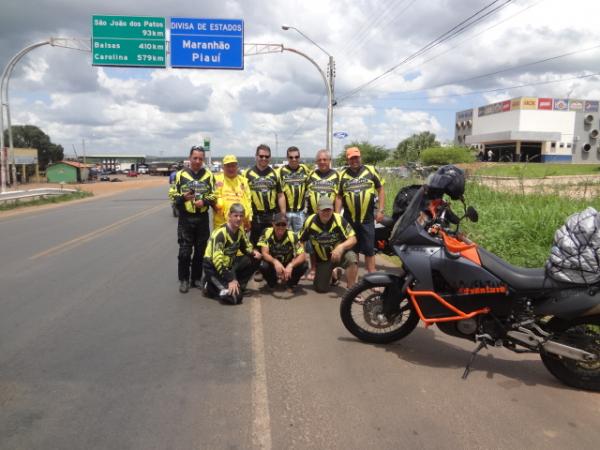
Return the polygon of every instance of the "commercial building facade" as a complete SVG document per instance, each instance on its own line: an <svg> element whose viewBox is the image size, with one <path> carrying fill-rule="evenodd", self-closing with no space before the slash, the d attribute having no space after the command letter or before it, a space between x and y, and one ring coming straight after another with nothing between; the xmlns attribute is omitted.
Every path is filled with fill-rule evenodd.
<svg viewBox="0 0 600 450"><path fill-rule="evenodd" d="M520 97L456 113L454 144L478 148L486 155L491 149L494 161L523 161L553 163L581 163L600 164L600 122L599 101L590 100L528 97Z"/></svg>

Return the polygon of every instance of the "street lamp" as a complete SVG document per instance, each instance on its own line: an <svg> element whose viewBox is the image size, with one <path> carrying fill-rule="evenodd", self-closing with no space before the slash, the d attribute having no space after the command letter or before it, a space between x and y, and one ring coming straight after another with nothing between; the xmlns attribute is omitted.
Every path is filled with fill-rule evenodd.
<svg viewBox="0 0 600 450"><path fill-rule="evenodd" d="M332 152L332 135L333 113L333 108L334 102L333 98L334 86L334 60L333 56L319 45L300 30L295 27L287 25L282 25L281 28L285 31L294 30L322 51L328 56L329 60L327 72L326 76L321 68L316 63L316 62L306 55L296 50L288 48L284 48L284 50L291 51L304 57L310 61L314 65L315 65L323 77L325 82L328 95L327 124L327 143L326 147L329 152Z"/></svg>

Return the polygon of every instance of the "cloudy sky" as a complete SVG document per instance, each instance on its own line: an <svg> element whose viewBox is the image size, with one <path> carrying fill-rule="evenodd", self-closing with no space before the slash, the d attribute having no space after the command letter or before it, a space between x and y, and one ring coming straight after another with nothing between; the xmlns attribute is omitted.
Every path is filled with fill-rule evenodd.
<svg viewBox="0 0 600 450"><path fill-rule="evenodd" d="M304 51L325 69L328 56L296 32L281 30L281 24L294 25L336 58L334 130L347 132L346 140L334 139L335 154L350 140L365 140L391 148L410 134L428 129L444 140L453 138L454 112L517 96L547 96L600 99L600 76L586 76L600 72L600 28L594 24L600 15L600 2L589 0L498 0L486 11L492 13L447 41L426 47L494 0L216 0L167 2L134 0L3 0L0 19L0 65L3 69L14 54L27 45L51 37L80 38L79 47L90 40L92 14L172 17L244 19L246 43L274 43ZM37 124L68 152L81 151L83 138L87 153L117 153L173 156L186 154L191 146L210 136L213 154L251 155L258 143L267 143L282 156L286 147L296 145L308 156L325 146L327 97L324 84L315 67L291 52L246 56L244 71L214 70L117 68L92 66L90 52L47 46L32 51L16 68L10 83L10 101L13 124Z"/></svg>

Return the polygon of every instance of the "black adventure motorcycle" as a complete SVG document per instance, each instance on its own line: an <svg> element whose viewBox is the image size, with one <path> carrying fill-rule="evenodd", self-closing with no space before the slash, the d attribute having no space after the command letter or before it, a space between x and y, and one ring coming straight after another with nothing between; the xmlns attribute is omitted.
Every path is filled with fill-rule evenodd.
<svg viewBox="0 0 600 450"><path fill-rule="evenodd" d="M504 347L518 353L539 353L546 368L563 383L578 388L600 392L600 284L584 285L560 282L548 277L545 270L515 267L469 240L458 231L461 220L466 218L474 222L479 219L474 207L466 207L463 200L464 178L462 171L451 166L444 172L441 168L429 183L418 190L404 213L395 223L389 218L383 231L390 235L387 239L377 236L380 250L400 258L402 265L399 275L382 272L369 273L343 296L340 308L341 319L348 330L362 341L379 344L389 343L403 338L412 332L420 320L427 326L434 324L444 333L478 343L466 367L463 378L467 377L476 354L488 345ZM443 199L444 193L463 203L465 214L459 219Z"/></svg>

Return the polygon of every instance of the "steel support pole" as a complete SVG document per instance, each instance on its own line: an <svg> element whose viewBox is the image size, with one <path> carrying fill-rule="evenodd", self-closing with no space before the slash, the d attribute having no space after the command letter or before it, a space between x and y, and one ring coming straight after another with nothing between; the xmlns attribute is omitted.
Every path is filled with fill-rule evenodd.
<svg viewBox="0 0 600 450"><path fill-rule="evenodd" d="M3 71L0 83L0 148L2 151L2 155L0 155L0 165L1 163L0 174L1 192L6 192L6 162L3 157L5 144L4 135L4 110L6 110L7 127L9 144L9 153L12 153L13 178L13 182L16 182L16 170L10 114L9 95L9 81L15 66L22 58L26 54L30 51L38 47L45 45L52 45L52 40L45 40L29 45L13 56Z"/></svg>

